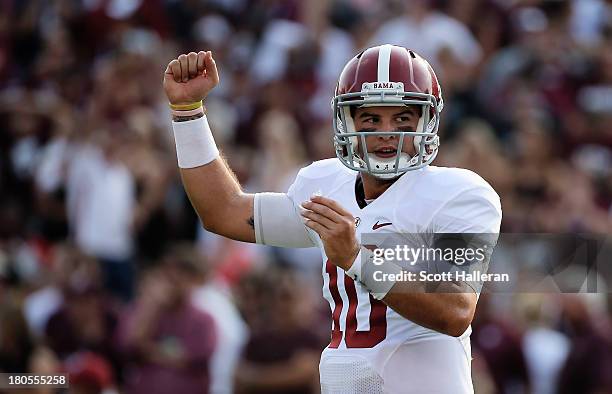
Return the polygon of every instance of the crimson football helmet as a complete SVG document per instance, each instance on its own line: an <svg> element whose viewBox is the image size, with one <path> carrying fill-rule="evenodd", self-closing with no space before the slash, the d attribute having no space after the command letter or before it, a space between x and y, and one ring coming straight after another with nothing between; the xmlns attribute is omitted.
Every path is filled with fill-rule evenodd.
<svg viewBox="0 0 612 394"><path fill-rule="evenodd" d="M369 48L357 55L348 62L341 73L332 102L333 112L334 144L337 157L350 169L368 173L381 179L391 179L400 175L406 171L418 169L428 165L434 160L438 152L439 138L437 134L443 103L441 89L434 71L428 62L414 51L399 46L389 45L382 45ZM421 114L416 131L360 131L355 129L353 120L354 108L373 106L413 106L421 106ZM398 137L398 145L395 157L384 159L368 154L366 135L390 135ZM402 151L404 136L412 136L416 154L410 155Z"/></svg>

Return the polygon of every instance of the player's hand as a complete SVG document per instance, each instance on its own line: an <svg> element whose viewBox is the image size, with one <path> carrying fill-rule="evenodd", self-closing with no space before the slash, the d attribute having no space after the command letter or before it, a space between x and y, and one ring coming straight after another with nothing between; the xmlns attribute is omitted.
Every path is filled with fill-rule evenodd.
<svg viewBox="0 0 612 394"><path fill-rule="evenodd" d="M215 62L210 51L202 51L183 54L169 63L165 71L163 82L163 87L168 99L171 104L184 104L196 102L204 99L207 95L219 82L219 76Z"/></svg>
<svg viewBox="0 0 612 394"><path fill-rule="evenodd" d="M330 262L337 266L346 270L350 268L359 252L360 248L355 235L355 218L334 200L315 195L308 201L302 203L302 207L306 209L300 213L306 218L305 225L315 231L320 237L324 244L325 252Z"/></svg>

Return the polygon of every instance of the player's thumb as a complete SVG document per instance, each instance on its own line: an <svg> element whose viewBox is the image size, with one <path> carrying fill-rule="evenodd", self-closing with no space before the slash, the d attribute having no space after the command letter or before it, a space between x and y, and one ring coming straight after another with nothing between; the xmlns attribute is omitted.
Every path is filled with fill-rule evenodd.
<svg viewBox="0 0 612 394"><path fill-rule="evenodd" d="M219 75L215 60L214 59L211 51L208 51L205 57L206 75L211 81L216 86L219 82Z"/></svg>
<svg viewBox="0 0 612 394"><path fill-rule="evenodd" d="M171 69L170 64L168 64L164 72L163 78L163 82L165 83L170 82L178 82L177 77L178 76L175 76Z"/></svg>

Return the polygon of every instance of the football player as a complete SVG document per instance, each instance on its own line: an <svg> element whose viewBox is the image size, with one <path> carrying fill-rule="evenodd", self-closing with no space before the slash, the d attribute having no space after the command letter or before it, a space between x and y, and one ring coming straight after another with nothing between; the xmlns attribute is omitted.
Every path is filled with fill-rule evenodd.
<svg viewBox="0 0 612 394"><path fill-rule="evenodd" d="M219 83L219 75L211 52L183 54L169 63L164 76L164 88L171 106L178 161L184 187L205 228L210 231L237 240L284 247L319 247L323 258L323 293L331 308L333 320L330 344L323 351L319 368L322 393L473 393L471 378L470 327L478 297L478 287L466 281L439 281L435 291L424 291L426 283L398 280L399 276L387 275L388 280L380 282L364 268L372 254L372 246L363 240L370 234L498 234L501 220L501 207L498 195L479 175L464 169L430 166L438 151L439 141L437 132L443 105L442 92L435 73L427 61L413 51L399 46L382 45L366 49L348 62L340 75L333 100L333 126L336 157L315 162L301 170L287 193L244 193L232 172L216 148L201 101ZM391 261L376 267L386 274L402 273L402 266Z"/></svg>

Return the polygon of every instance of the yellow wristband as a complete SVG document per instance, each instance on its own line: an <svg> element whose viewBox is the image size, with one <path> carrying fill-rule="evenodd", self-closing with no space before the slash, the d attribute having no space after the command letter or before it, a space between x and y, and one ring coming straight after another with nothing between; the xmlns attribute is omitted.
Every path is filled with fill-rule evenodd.
<svg viewBox="0 0 612 394"><path fill-rule="evenodd" d="M203 105L202 101L197 102L185 104L169 104L171 109L173 110L182 111L188 111L196 109L202 107Z"/></svg>

